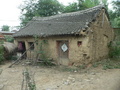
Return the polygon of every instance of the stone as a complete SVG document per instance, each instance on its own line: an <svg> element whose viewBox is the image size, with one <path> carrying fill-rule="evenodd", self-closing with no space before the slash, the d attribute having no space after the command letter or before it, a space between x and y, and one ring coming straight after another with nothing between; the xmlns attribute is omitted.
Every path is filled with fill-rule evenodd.
<svg viewBox="0 0 120 90"><path fill-rule="evenodd" d="M0 90L2 90L4 86L2 83L0 86Z"/></svg>
<svg viewBox="0 0 120 90"><path fill-rule="evenodd" d="M76 73L78 71L75 70L74 72Z"/></svg>
<svg viewBox="0 0 120 90"><path fill-rule="evenodd" d="M66 81L62 84L67 85L71 84L70 83Z"/></svg>
<svg viewBox="0 0 120 90"><path fill-rule="evenodd" d="M45 89L48 90L53 90L51 89L47 88L49 89Z"/></svg>
<svg viewBox="0 0 120 90"><path fill-rule="evenodd" d="M96 73L94 72L92 72L91 75L96 75Z"/></svg>

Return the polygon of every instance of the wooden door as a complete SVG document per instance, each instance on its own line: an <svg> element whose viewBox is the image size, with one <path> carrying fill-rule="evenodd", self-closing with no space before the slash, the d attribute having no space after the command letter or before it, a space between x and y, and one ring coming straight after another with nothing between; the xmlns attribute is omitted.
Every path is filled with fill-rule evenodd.
<svg viewBox="0 0 120 90"><path fill-rule="evenodd" d="M60 40L62 41L57 41L58 54L58 57L61 58L68 58L68 54L69 50L68 41L64 41Z"/></svg>

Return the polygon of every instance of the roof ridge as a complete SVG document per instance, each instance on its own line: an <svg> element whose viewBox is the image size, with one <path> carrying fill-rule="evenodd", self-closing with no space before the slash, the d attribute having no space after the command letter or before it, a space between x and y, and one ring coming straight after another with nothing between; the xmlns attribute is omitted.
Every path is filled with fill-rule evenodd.
<svg viewBox="0 0 120 90"><path fill-rule="evenodd" d="M75 12L65 13L55 15L47 17L34 17L33 20L41 20L39 21L50 20L56 18L68 16L80 15L86 13L91 12L91 11L100 9L100 10L105 7L103 6L105 5L101 4L99 5L98 5L94 7L83 10Z"/></svg>

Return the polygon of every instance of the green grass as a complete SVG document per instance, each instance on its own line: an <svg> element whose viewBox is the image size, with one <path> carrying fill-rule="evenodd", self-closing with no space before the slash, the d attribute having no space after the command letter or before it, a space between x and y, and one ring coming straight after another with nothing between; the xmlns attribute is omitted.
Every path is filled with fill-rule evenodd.
<svg viewBox="0 0 120 90"><path fill-rule="evenodd" d="M3 70L1 68L0 71L0 76Z"/></svg>
<svg viewBox="0 0 120 90"><path fill-rule="evenodd" d="M0 46L0 64L5 60L4 55L4 47L2 46Z"/></svg>
<svg viewBox="0 0 120 90"><path fill-rule="evenodd" d="M103 67L101 68L105 70L108 69L120 69L120 60L118 59L107 59L105 60L104 60L93 63L93 67L97 67L100 66Z"/></svg>

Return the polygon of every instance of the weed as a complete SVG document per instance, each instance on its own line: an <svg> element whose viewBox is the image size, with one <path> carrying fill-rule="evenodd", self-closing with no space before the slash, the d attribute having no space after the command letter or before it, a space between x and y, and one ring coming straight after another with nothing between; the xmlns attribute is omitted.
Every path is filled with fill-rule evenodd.
<svg viewBox="0 0 120 90"><path fill-rule="evenodd" d="M51 62L53 61L49 58L49 55L47 49L48 41L47 40L43 40L39 41L39 37L38 36L34 36L35 38L36 43L37 47L37 51L36 52L37 57L35 57L41 61L43 63L38 65L52 66L55 65Z"/></svg>
<svg viewBox="0 0 120 90"><path fill-rule="evenodd" d="M99 63L95 62L97 63L93 63L92 65L94 68L99 66Z"/></svg>
<svg viewBox="0 0 120 90"><path fill-rule="evenodd" d="M78 68L81 69L85 69L86 67L86 65L82 64L84 65L79 65Z"/></svg>
<svg viewBox="0 0 120 90"><path fill-rule="evenodd" d="M0 76L3 70L1 68L0 71Z"/></svg>
<svg viewBox="0 0 120 90"><path fill-rule="evenodd" d="M93 63L93 67L97 67L100 66L103 67L101 68L105 70L108 69L120 69L120 64L119 60L115 59L107 59L103 60Z"/></svg>
<svg viewBox="0 0 120 90"><path fill-rule="evenodd" d="M113 42L115 43L111 42L110 42L108 46L109 48L109 57L112 58L119 58L120 56L120 45L119 47L120 42L118 41Z"/></svg>
<svg viewBox="0 0 120 90"><path fill-rule="evenodd" d="M62 66L61 70L64 72L78 72L79 70L79 68L75 67Z"/></svg>
<svg viewBox="0 0 120 90"><path fill-rule="evenodd" d="M5 60L4 55L4 47L2 46L0 46L0 65L2 62L3 61Z"/></svg>
<svg viewBox="0 0 120 90"><path fill-rule="evenodd" d="M31 76L30 70L29 72L27 68L23 73L23 79L22 86L21 90L36 90L36 85L33 77L34 75L33 73Z"/></svg>

